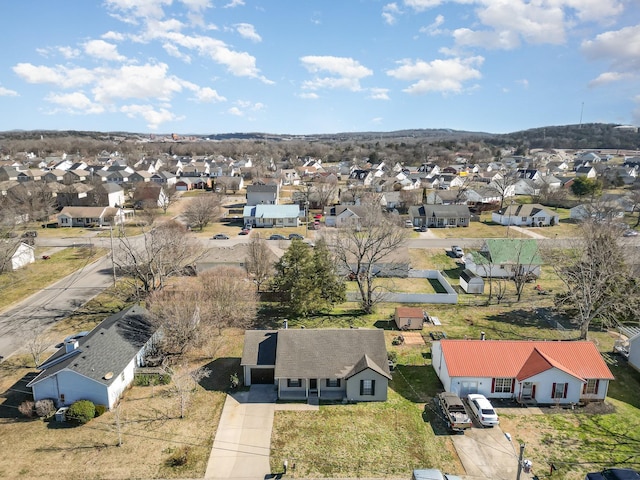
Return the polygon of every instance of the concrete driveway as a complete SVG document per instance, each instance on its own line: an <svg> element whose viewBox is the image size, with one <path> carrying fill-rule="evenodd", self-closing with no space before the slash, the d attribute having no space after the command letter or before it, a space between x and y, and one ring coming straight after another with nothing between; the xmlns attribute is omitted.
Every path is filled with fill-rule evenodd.
<svg viewBox="0 0 640 480"><path fill-rule="evenodd" d="M276 392L273 385L253 385L250 391L240 392L227 396L215 438L205 474L205 479L263 479L270 474L270 446L276 397Z"/></svg>
<svg viewBox="0 0 640 480"><path fill-rule="evenodd" d="M459 457L464 467L466 475L462 477L468 480L475 479L512 480L517 476L519 449L517 442L512 442L508 440L501 428L497 426L492 428L472 428L465 431L464 435L453 435L453 442ZM532 473L528 474L523 472L521 476L522 480L535 478Z"/></svg>

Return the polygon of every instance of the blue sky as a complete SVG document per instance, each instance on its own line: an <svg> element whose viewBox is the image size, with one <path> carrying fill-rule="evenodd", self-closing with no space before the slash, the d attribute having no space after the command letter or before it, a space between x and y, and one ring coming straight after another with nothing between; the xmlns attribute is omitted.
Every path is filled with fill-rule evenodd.
<svg viewBox="0 0 640 480"><path fill-rule="evenodd" d="M500 133L544 126L592 122L640 124L640 3L636 0L357 0L30 0L5 2L3 9L3 53L0 63L0 130L25 129L83 130L194 134L241 132L304 134L356 131L388 131L417 128L443 128Z"/></svg>

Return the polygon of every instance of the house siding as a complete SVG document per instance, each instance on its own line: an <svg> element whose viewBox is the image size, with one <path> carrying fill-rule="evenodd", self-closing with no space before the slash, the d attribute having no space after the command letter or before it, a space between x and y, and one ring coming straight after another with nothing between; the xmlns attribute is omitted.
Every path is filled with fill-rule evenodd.
<svg viewBox="0 0 640 480"><path fill-rule="evenodd" d="M378 401L386 401L387 397L387 393L388 379L369 369L368 369L353 376L346 380L346 396L349 401L359 401L363 402ZM360 395L360 380L374 380L375 384L374 395Z"/></svg>
<svg viewBox="0 0 640 480"><path fill-rule="evenodd" d="M640 334L631 338L629 342L629 353L628 362L632 367L638 371L640 371Z"/></svg>
<svg viewBox="0 0 640 480"><path fill-rule="evenodd" d="M544 404L564 404L579 403L583 386L582 381L556 368L552 368L531 377L523 380L524 381L532 382L536 389L535 399L537 403ZM557 384L562 383L568 384L565 398L554 399L552 396L553 383ZM519 398L522 386L522 382L517 382L516 391L516 396Z"/></svg>
<svg viewBox="0 0 640 480"><path fill-rule="evenodd" d="M109 397L106 385L101 384L67 369L59 372L54 376L49 377L53 382L57 381L58 397L40 397L39 392L41 381L33 386L34 398L36 401L42 398L57 398L59 406L70 405L75 402L81 400L91 400L94 404L105 405L109 405ZM45 393L49 394L55 391L48 388ZM64 394L64 402L61 401ZM38 391L38 396L35 395Z"/></svg>

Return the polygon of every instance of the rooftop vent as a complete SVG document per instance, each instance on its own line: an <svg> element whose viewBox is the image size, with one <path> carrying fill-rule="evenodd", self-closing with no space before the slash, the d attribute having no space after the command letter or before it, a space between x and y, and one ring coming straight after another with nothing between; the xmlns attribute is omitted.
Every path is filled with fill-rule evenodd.
<svg viewBox="0 0 640 480"><path fill-rule="evenodd" d="M73 351L78 348L79 342L75 339L70 339L65 342L65 352L68 353Z"/></svg>

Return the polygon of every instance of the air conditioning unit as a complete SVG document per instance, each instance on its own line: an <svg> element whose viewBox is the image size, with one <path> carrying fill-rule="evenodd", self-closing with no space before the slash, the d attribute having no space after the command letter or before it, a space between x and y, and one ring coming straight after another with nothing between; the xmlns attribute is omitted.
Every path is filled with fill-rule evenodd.
<svg viewBox="0 0 640 480"><path fill-rule="evenodd" d="M70 407L61 407L56 411L55 416L55 420L58 422L65 422L66 420L66 414L69 408Z"/></svg>

